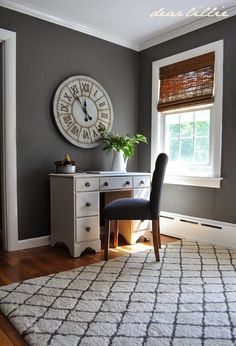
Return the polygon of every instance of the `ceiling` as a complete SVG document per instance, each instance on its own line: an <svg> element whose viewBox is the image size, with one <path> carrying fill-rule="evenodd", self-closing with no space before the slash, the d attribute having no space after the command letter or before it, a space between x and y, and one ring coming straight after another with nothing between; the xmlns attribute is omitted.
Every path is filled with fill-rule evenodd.
<svg viewBox="0 0 236 346"><path fill-rule="evenodd" d="M150 17L151 13L162 8L166 11L181 11L185 14L191 8L195 7L199 14L203 9L216 7L222 13L224 7L230 16L236 15L236 0L171 0L167 2L167 0L66 0L0 0L0 5L25 13L93 35L122 45L136 50L140 50L174 37L214 22L223 18L209 17L186 17L185 15L180 17Z"/></svg>

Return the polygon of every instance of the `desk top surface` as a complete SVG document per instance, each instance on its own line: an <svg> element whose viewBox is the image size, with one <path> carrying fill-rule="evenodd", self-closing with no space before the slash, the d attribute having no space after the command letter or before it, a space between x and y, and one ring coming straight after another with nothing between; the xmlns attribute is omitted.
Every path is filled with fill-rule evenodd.
<svg viewBox="0 0 236 346"><path fill-rule="evenodd" d="M89 171L87 172L80 172L71 174L59 173L54 173L48 174L52 177L62 177L75 178L94 177L114 177L121 176L119 177L126 176L135 176L146 175L148 176L152 173L144 172L125 172L105 171Z"/></svg>

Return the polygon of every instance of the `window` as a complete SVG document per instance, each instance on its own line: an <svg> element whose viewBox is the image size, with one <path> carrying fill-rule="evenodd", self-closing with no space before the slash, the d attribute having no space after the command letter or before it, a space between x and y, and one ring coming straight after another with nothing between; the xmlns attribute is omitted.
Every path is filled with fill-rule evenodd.
<svg viewBox="0 0 236 346"><path fill-rule="evenodd" d="M165 151L169 157L168 173L172 174L185 175L209 175L210 171L210 109L207 108L203 110L189 111L176 114L166 115L164 119L165 121Z"/></svg>
<svg viewBox="0 0 236 346"><path fill-rule="evenodd" d="M167 152L169 159L165 183L215 187L220 187L221 157L222 100L223 40L185 52L153 63L153 89L152 134L151 167L153 171L155 159L159 152Z"/></svg>

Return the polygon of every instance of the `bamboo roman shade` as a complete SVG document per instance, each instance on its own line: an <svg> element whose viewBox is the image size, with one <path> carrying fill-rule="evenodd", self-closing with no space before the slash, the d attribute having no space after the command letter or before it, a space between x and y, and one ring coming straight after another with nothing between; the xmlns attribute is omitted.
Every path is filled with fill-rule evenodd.
<svg viewBox="0 0 236 346"><path fill-rule="evenodd" d="M164 111L205 104L213 103L214 99L214 77L215 51L202 55L165 66L160 68L160 88L159 101L157 107L158 111Z"/></svg>

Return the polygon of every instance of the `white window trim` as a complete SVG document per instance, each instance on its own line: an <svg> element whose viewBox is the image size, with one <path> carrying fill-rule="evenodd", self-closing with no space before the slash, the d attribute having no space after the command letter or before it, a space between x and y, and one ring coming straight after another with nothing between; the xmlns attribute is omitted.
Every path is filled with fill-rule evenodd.
<svg viewBox="0 0 236 346"><path fill-rule="evenodd" d="M221 176L221 158L222 136L222 128L223 84L223 63L224 41L220 40L215 42L196 48L153 62L152 67L152 113L151 136L151 172L153 172L155 165L155 160L159 153L163 151L161 146L163 134L163 129L161 125L161 113L157 111L157 103L159 92L159 69L164 66L184 60L203 54L215 51L215 69L216 73L215 78L215 98L212 112L214 119L211 129L211 139L214 143L212 155L214 164L213 166L214 176L210 177L200 177L178 176L166 175L164 183L169 184L176 184L220 188Z"/></svg>

